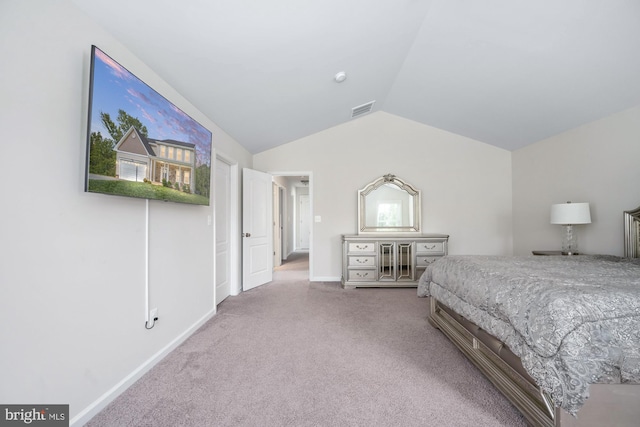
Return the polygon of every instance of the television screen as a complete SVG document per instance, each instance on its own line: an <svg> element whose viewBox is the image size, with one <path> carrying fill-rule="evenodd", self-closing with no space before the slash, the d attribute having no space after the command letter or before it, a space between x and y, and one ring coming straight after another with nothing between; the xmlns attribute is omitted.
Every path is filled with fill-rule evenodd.
<svg viewBox="0 0 640 427"><path fill-rule="evenodd" d="M85 191L91 192L209 206L210 200L210 185L212 133L190 117L98 48L92 45Z"/></svg>

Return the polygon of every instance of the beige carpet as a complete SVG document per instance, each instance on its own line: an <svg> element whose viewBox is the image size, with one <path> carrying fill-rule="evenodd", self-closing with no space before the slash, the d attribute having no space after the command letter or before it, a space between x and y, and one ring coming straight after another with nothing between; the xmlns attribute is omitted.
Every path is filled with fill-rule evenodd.
<svg viewBox="0 0 640 427"><path fill-rule="evenodd" d="M416 297L416 288L390 289L369 288L344 291L338 283L308 282L308 259L306 254L296 254L274 272L274 281L220 303L218 314L86 425L93 426L444 426L500 426L517 427L527 425L517 411L459 352L442 334L427 324L428 300Z"/></svg>

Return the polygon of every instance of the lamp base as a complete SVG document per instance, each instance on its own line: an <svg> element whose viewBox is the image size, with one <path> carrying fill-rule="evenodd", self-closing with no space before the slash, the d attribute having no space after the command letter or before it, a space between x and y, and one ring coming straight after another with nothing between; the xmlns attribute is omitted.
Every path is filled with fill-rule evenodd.
<svg viewBox="0 0 640 427"><path fill-rule="evenodd" d="M577 244L577 236L573 230L573 226L569 224L570 225L566 225L565 233L563 237L562 246L562 255L578 255Z"/></svg>

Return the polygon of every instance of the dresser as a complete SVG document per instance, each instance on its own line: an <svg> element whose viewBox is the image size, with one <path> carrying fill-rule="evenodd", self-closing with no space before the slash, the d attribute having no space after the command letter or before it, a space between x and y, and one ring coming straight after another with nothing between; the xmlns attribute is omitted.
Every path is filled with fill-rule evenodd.
<svg viewBox="0 0 640 427"><path fill-rule="evenodd" d="M430 263L447 254L448 235L440 234L423 234L419 235L342 235L343 251L343 260L342 283L345 289L360 287L415 287L424 270Z"/></svg>

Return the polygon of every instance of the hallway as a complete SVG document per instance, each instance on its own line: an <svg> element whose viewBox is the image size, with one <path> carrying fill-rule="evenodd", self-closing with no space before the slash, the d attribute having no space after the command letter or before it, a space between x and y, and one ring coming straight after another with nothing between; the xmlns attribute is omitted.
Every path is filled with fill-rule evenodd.
<svg viewBox="0 0 640 427"><path fill-rule="evenodd" d="M282 264L274 269L273 280L309 280L309 252L292 252Z"/></svg>

